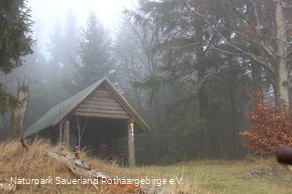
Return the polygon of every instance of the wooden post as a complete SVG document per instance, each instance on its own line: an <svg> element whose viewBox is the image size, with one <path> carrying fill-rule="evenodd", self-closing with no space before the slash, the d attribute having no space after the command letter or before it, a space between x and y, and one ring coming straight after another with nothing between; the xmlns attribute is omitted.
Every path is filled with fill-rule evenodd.
<svg viewBox="0 0 292 194"><path fill-rule="evenodd" d="M69 144L70 132L70 124L69 120L66 120L64 127L64 143L65 147L69 148Z"/></svg>
<svg viewBox="0 0 292 194"><path fill-rule="evenodd" d="M128 122L128 162L130 167L134 167L135 165L135 154L134 137L134 120L130 119Z"/></svg>
<svg viewBox="0 0 292 194"><path fill-rule="evenodd" d="M61 145L63 141L62 136L62 119L59 123L59 144Z"/></svg>

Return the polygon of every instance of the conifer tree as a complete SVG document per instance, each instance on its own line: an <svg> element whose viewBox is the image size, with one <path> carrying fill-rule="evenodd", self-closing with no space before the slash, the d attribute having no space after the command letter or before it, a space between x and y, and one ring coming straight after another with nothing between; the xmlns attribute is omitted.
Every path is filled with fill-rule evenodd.
<svg viewBox="0 0 292 194"><path fill-rule="evenodd" d="M81 90L97 81L103 77L109 75L110 71L112 68L112 60L110 54L111 43L110 38L107 31L103 27L101 23L97 18L96 13L90 12L89 16L86 29L82 31L81 38L78 43L78 49L77 51L79 55L79 60L76 65L77 67L76 78L75 83L79 90Z"/></svg>
<svg viewBox="0 0 292 194"><path fill-rule="evenodd" d="M7 74L13 71L13 69L22 65L22 57L23 57L33 52L32 47L33 41L30 35L31 31L32 22L30 18L30 9L26 7L24 0L0 0L0 71ZM0 111L2 114L14 108L20 104L16 100L4 87L0 82Z"/></svg>

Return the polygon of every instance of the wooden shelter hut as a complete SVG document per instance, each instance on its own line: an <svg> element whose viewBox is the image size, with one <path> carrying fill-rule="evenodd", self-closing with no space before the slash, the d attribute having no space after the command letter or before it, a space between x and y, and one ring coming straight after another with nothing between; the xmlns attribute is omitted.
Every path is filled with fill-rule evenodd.
<svg viewBox="0 0 292 194"><path fill-rule="evenodd" d="M60 142L67 146L75 147L77 145L82 146L87 146L91 147L94 153L102 157L109 157L117 154L117 143L119 138L128 136L128 160L129 166L135 166L135 158L134 135L138 133L146 132L151 130L150 128L119 92L115 88L111 82L105 77L72 97L55 106L35 123L24 132L24 138L36 135L50 137L53 143Z"/></svg>

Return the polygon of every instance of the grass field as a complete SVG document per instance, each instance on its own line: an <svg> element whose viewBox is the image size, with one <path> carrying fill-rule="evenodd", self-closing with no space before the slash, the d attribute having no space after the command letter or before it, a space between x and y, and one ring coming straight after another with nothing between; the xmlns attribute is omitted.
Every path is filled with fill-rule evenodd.
<svg viewBox="0 0 292 194"><path fill-rule="evenodd" d="M169 193L190 193L194 194L199 193L219 193L242 194L246 193L265 194L276 194L284 193L288 194L292 193L292 172L285 167L280 165L272 158L270 159L260 160L250 163L243 161L209 161L196 161L166 166L148 166L133 168L120 168L116 166L107 164L94 158L87 156L85 153L80 156L85 161L91 163L92 168L97 169L107 175L121 179L133 179L137 182L146 181L140 186L147 187L157 187L166 188ZM12 178L17 178L29 180L36 179L45 179L49 177L54 180L57 176L63 179L68 180L76 178L67 168L54 160L43 156L41 152L45 149L59 151L59 147L54 147L43 140L39 140L29 145L29 151L27 152L22 148L19 142L12 141L8 141L0 143L0 178L10 184ZM57 184L18 184L16 193L81 193L85 194L90 193L126 193L122 191L101 190L97 191L92 185L82 184Z"/></svg>

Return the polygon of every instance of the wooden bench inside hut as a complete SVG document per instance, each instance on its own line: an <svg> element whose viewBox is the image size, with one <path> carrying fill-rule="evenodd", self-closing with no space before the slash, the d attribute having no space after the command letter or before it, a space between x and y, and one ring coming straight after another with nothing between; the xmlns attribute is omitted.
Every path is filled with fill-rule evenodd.
<svg viewBox="0 0 292 194"><path fill-rule="evenodd" d="M115 88L111 82L106 77L61 103L55 106L35 123L24 132L24 137L34 137L36 136L47 137L51 139L52 143L61 143L69 147L73 148L76 146L85 147L89 149L91 153L105 159L110 159L120 155L118 147L118 139L124 137L128 137L128 162L129 166L135 166L135 151L134 140L135 134L152 130L125 99Z"/></svg>

